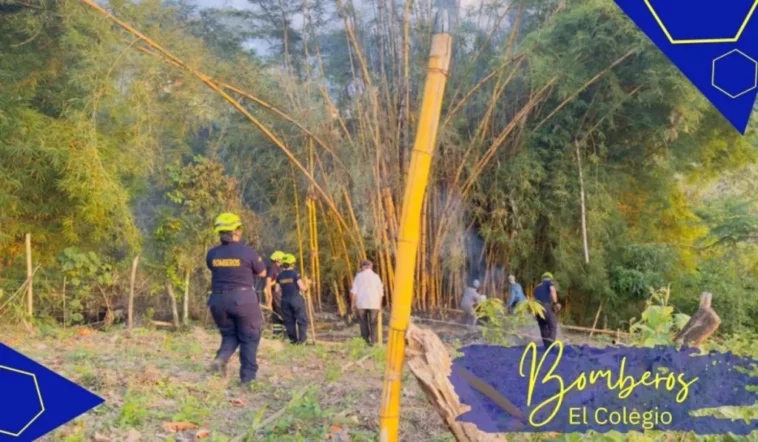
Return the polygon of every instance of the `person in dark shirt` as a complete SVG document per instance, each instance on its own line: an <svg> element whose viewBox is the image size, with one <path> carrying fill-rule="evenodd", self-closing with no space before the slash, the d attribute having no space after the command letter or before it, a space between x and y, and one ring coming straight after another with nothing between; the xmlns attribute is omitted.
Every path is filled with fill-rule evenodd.
<svg viewBox="0 0 758 442"><path fill-rule="evenodd" d="M285 254L281 251L276 250L270 257L271 263L267 269L265 292L268 305L272 310L273 335L276 340L284 335L284 329L283 314L281 308L281 295L276 284L276 278L277 278L281 261Z"/></svg>
<svg viewBox="0 0 758 442"><path fill-rule="evenodd" d="M212 274L211 283L211 292L207 304L222 337L222 341L210 369L226 376L226 364L239 345L240 349L240 377L243 385L255 380L258 368L257 361L257 349L261 337L262 315L258 298L255 288L255 277L265 277L266 271L262 258L257 252L240 241L242 223L237 215L230 213L222 213L215 221L215 232L219 234L220 244L210 249L206 256L206 263Z"/></svg>
<svg viewBox="0 0 758 442"><path fill-rule="evenodd" d="M279 286L282 299L282 308L283 318L289 339L294 344L305 344L307 337L307 332L308 322L306 314L306 308L304 300L300 293L306 290L306 285L292 266L295 262L295 257L291 254L286 254L282 260L282 269L279 273L276 279L277 285Z"/></svg>
<svg viewBox="0 0 758 442"><path fill-rule="evenodd" d="M553 282L553 275L549 272L545 272L542 276L542 283L535 288L533 293L534 299L542 304L544 308L544 318L537 315L535 316L539 326L541 336L546 350L557 337L557 321L555 313L560 309L560 304L558 303L557 292Z"/></svg>

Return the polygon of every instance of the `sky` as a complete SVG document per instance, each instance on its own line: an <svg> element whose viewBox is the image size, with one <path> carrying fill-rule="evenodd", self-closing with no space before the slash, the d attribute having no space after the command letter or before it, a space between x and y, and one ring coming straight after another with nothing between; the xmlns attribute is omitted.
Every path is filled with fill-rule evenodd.
<svg viewBox="0 0 758 442"><path fill-rule="evenodd" d="M246 9L250 9L250 3L246 0L194 0L194 3L201 8L223 8ZM254 40L246 43L260 55L264 55L268 53L269 46L267 42L259 40ZM462 9L478 6L485 0L457 0ZM373 2L366 0L352 0L357 9L364 8L372 8ZM302 18L300 15L293 17L293 26L297 28L302 26ZM428 4L428 2L435 2L438 0L416 0ZM346 3L350 0L346 0L342 3ZM370 13L370 9L366 13Z"/></svg>

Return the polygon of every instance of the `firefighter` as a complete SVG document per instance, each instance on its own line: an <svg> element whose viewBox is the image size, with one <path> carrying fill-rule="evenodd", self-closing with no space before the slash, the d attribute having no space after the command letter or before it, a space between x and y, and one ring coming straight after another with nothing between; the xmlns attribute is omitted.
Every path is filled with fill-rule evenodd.
<svg viewBox="0 0 758 442"><path fill-rule="evenodd" d="M557 334L557 324L556 313L560 310L561 306L558 300L556 287L553 282L553 276L549 271L542 274L542 282L534 290L533 295L534 299L541 303L544 308L544 318L538 315L535 315L546 350L556 338Z"/></svg>
<svg viewBox="0 0 758 442"><path fill-rule="evenodd" d="M220 244L210 249L206 256L206 263L212 274L211 291L207 304L222 337L221 344L211 365L211 370L225 377L227 363L239 345L240 377L243 385L255 380L258 368L257 361L257 349L261 339L262 313L255 287L255 277L265 278L266 270L262 257L254 250L241 241L241 232L242 224L240 218L232 213L222 213L215 220L215 232L219 234Z"/></svg>
<svg viewBox="0 0 758 442"><path fill-rule="evenodd" d="M279 273L276 279L281 295L281 307L283 315L283 319L289 339L294 344L305 344L307 337L307 328L308 324L305 301L299 292L307 290L307 286L293 267L296 261L295 256L291 254L285 254L282 260L282 269Z"/></svg>
<svg viewBox="0 0 758 442"><path fill-rule="evenodd" d="M272 310L273 335L276 340L284 336L284 329L283 314L281 308L281 294L276 283L276 279L280 270L282 259L286 253L278 250L270 255L271 263L267 269L265 293L268 305Z"/></svg>

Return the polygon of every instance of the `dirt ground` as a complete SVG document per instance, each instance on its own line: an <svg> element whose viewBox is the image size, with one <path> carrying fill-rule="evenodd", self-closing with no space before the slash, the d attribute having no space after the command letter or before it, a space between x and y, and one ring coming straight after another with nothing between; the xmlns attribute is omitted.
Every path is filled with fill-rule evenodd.
<svg viewBox="0 0 758 442"><path fill-rule="evenodd" d="M103 397L106 403L61 427L41 441L190 441L202 439L210 441L375 441L378 437L378 412L384 366L384 346L368 348L359 337L358 326L328 315L319 315L317 332L318 345L294 346L271 339L269 332L265 333L258 353L260 369L257 382L250 388L240 387L238 379L239 362L235 355L230 363L227 380L212 376L205 370L220 341L216 330L197 327L182 331L135 329L131 335L118 326L110 330L39 328L31 330L0 328L0 341ZM427 402L414 378L406 368L403 379L401 430L401 441L453 441L440 418ZM479 332L456 324L455 315L413 321L419 326L433 328L452 349L480 341Z"/></svg>

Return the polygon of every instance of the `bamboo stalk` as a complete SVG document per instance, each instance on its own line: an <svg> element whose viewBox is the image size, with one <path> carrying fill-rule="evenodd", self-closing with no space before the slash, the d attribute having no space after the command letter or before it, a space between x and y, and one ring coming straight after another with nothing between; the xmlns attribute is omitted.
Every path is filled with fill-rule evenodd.
<svg viewBox="0 0 758 442"><path fill-rule="evenodd" d="M306 300L307 304L307 310L309 318L309 323L311 331L311 335L312 343L316 344L317 340L315 328L315 319L314 310L311 293L311 287L309 286L305 291Z"/></svg>
<svg viewBox="0 0 758 442"><path fill-rule="evenodd" d="M80 1L120 26L128 32L144 41L145 43L179 66L183 68L199 79L223 98L240 112L286 155L291 162L305 175L317 191L325 200L329 207L334 213L339 222L343 223L347 228L347 225L331 199L318 184L312 176L292 153L288 147L265 126L241 105L224 91L207 75L191 67L155 42L127 23L119 19L91 0L80 0Z"/></svg>
<svg viewBox="0 0 758 442"><path fill-rule="evenodd" d="M380 441L385 442L396 442L398 438L400 394L405 344L405 332L408 325L413 292L414 267L417 249L420 223L420 214L434 150L447 73L450 63L452 38L444 29L433 36L429 57L427 76L417 134L410 165L409 177L407 181L399 231L395 279L396 298L392 305L392 311L385 373L380 413Z"/></svg>
<svg viewBox="0 0 758 442"><path fill-rule="evenodd" d="M358 232L358 244L360 248L361 256L362 258L366 256L366 250L364 242L361 234L360 233L360 228L348 193L346 188L343 188L345 199L348 206L349 214L354 225L355 231Z"/></svg>
<svg viewBox="0 0 758 442"><path fill-rule="evenodd" d="M345 27L349 42L352 46L358 60L365 83L366 81L366 86L371 86L372 84L367 65L359 44L354 34L353 27L349 22L349 20L341 0L336 0L336 4L338 9L339 14L343 17Z"/></svg>
<svg viewBox="0 0 758 442"><path fill-rule="evenodd" d="M589 256L587 232L587 226L586 211L585 198L584 181L581 160L581 153L579 143L575 142L578 172L579 177L580 191L581 217L581 223L583 246L585 264L590 264Z"/></svg>
<svg viewBox="0 0 758 442"><path fill-rule="evenodd" d="M298 193L296 181L296 177L294 169L292 165L290 165L291 167L292 178L294 198L294 203L296 223L296 229L298 240L298 248L300 261L304 266L302 239L301 228L299 207L298 198Z"/></svg>

